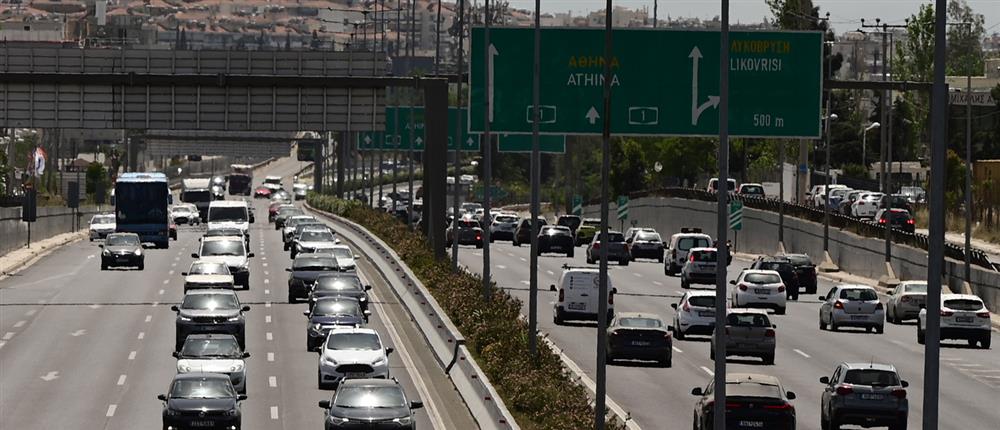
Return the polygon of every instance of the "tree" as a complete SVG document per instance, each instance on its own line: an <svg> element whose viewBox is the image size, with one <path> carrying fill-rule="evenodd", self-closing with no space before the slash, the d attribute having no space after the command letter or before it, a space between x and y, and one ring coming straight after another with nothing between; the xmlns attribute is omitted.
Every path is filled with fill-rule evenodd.
<svg viewBox="0 0 1000 430"><path fill-rule="evenodd" d="M907 20L906 29L907 36L904 41L897 42L893 62L893 73L901 80L921 82L932 82L934 47L934 12L933 5L921 5L918 12ZM903 94L909 117L899 118L908 120L906 129L919 141L929 141L928 126L930 111L929 106L930 96L927 92L917 91L909 91ZM917 146L915 141L912 146Z"/></svg>
<svg viewBox="0 0 1000 430"><path fill-rule="evenodd" d="M609 184L612 195L626 195L630 192L646 189L648 172L647 171L646 152L641 144L633 139L623 139L611 146L611 169L609 173Z"/></svg>
<svg viewBox="0 0 1000 430"><path fill-rule="evenodd" d="M813 5L813 0L766 0L774 18L773 24L777 27L784 30L791 30L824 31L824 41L836 41L835 35L829 27L829 21L825 18L820 18L820 8ZM824 45L824 55L823 72L827 78L835 76L843 64L843 56L839 54L832 54L832 48L828 45Z"/></svg>
<svg viewBox="0 0 1000 430"><path fill-rule="evenodd" d="M102 164L96 161L91 163L87 166L86 173L86 194L92 195L96 192L97 186L100 183L104 184L106 190L109 179L106 170Z"/></svg>
<svg viewBox="0 0 1000 430"><path fill-rule="evenodd" d="M951 25L948 30L947 71L948 75L980 75L984 69L984 54L981 42L985 36L984 23L984 16L973 12L972 8L963 0L951 0L947 6L948 23L967 23L967 25Z"/></svg>

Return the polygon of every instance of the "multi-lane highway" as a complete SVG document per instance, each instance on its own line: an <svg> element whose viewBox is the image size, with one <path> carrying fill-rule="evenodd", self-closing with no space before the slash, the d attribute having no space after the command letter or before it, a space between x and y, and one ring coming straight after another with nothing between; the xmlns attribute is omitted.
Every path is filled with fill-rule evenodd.
<svg viewBox="0 0 1000 430"><path fill-rule="evenodd" d="M893 364L910 384L908 389L910 429L920 429L922 395L923 346L916 343L916 328L912 322L902 325L888 324L882 335L848 330L838 332L820 331L818 324L818 295L802 296L800 302L790 302L786 315L771 317L777 328L777 352L774 366L761 365L759 360L729 359L728 370L735 372L757 372L776 376L799 397L794 401L799 429L820 429L819 408L823 386L818 380L832 372L841 361L871 361ZM714 365L709 358L709 338L688 338L683 341L674 340L673 368L620 364L609 366L607 375L608 393L643 429L671 429L690 428L695 397L689 394L693 387L707 385ZM970 349L963 343L945 343L942 347L940 429L995 429L1000 421L997 399L1000 394L1000 349ZM555 284L565 264L586 266L583 248L579 248L574 259L548 255L539 258L539 328L594 380L596 373L596 323L557 325L552 324L552 305L556 295L548 287ZM659 314L666 322L673 318L671 303L676 303L682 292L679 277L665 277L662 264L639 260L627 266L612 265L609 274L616 288L615 308L617 312L643 312ZM496 283L524 302L523 313L527 314L529 249L498 241L491 245L492 274ZM474 273L482 273L482 250L462 246L459 262ZM730 267L729 280L750 262L736 258ZM818 291L824 295L835 283L821 278ZM659 232L666 236L676 232ZM993 332L993 343L999 339Z"/></svg>
<svg viewBox="0 0 1000 430"><path fill-rule="evenodd" d="M63 247L17 274L0 281L0 427L14 429L98 428L107 429L146 429L160 426L162 403L155 396L165 392L177 370L173 352L175 313L169 309L183 298L181 273L188 268L202 231L182 227L177 240L167 250L147 249L145 270L100 270L100 250L95 243L79 242ZM248 291L237 291L241 301L252 308L247 317L248 398L242 405L243 429L321 429L324 415L316 402L330 399L332 392L316 388L317 354L306 350L306 304L287 304L285 268L290 266L289 254L283 250L279 234L267 222L265 202L256 202L257 222L251 226L251 284ZM389 358L391 374L399 379L408 397L423 400L426 407L415 412L418 428L453 429L475 426L471 417L394 295L362 258L360 265L361 275L373 285L373 315L370 324L395 351ZM284 158L256 174L258 182L265 174L281 175L289 180L301 165Z"/></svg>

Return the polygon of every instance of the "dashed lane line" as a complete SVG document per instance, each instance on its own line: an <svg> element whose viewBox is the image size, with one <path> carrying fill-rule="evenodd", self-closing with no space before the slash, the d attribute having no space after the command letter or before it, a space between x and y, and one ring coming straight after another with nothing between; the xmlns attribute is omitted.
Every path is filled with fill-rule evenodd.
<svg viewBox="0 0 1000 430"><path fill-rule="evenodd" d="M137 352L135 351L130 351L129 355L128 356L128 360L135 360Z"/></svg>
<svg viewBox="0 0 1000 430"><path fill-rule="evenodd" d="M268 362L274 362L275 356L276 355L272 352L268 352L266 356Z"/></svg>
<svg viewBox="0 0 1000 430"><path fill-rule="evenodd" d="M272 319L270 315L266 315L265 318L265 323L271 323L272 321Z"/></svg>
<svg viewBox="0 0 1000 430"><path fill-rule="evenodd" d="M798 349L793 349L793 351L805 358L810 358L812 357L808 354Z"/></svg>
<svg viewBox="0 0 1000 430"><path fill-rule="evenodd" d="M675 346L672 346L673 351L679 353L683 353L683 351Z"/></svg>
<svg viewBox="0 0 1000 430"><path fill-rule="evenodd" d="M123 374L119 376L117 383L118 386L122 386L124 385L127 378L127 374Z"/></svg>
<svg viewBox="0 0 1000 430"><path fill-rule="evenodd" d="M700 369L707 373L710 376L714 376L714 372L708 368L704 366L700 366Z"/></svg>
<svg viewBox="0 0 1000 430"><path fill-rule="evenodd" d="M3 336L3 340L9 340L15 336L17 334L14 332L8 332Z"/></svg>
<svg viewBox="0 0 1000 430"><path fill-rule="evenodd" d="M274 376L269 376L268 381L268 383L269 387L274 388L278 387L277 386L277 378Z"/></svg>
<svg viewBox="0 0 1000 430"><path fill-rule="evenodd" d="M19 328L23 326L28 322L24 320L19 320L21 321L16 322L13 327L15 328Z"/></svg>
<svg viewBox="0 0 1000 430"><path fill-rule="evenodd" d="M272 332L267 332L266 335L266 340L269 341L273 341L273 336Z"/></svg>
<svg viewBox="0 0 1000 430"><path fill-rule="evenodd" d="M106 413L106 417L113 417L115 413L117 408L117 404L110 404L108 408Z"/></svg>
<svg viewBox="0 0 1000 430"><path fill-rule="evenodd" d="M152 315L146 315L145 320L146 323L151 322L152 318Z"/></svg>
<svg viewBox="0 0 1000 430"><path fill-rule="evenodd" d="M271 406L270 409L270 418L273 420L278 420L279 418L279 414L278 407L276 406Z"/></svg>
<svg viewBox="0 0 1000 430"><path fill-rule="evenodd" d="M145 336L145 332L139 332L137 338L139 340L143 340Z"/></svg>

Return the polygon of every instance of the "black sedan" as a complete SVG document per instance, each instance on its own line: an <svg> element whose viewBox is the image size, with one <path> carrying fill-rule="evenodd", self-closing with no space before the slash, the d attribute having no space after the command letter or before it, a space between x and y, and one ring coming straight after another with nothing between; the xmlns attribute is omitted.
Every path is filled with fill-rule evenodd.
<svg viewBox="0 0 1000 430"><path fill-rule="evenodd" d="M795 400L795 394L790 391L786 392L777 378L769 375L741 373L727 373L726 378L726 397L725 401L727 429L749 429L792 430L796 429L796 415L795 408L788 400ZM699 401L695 404L693 430L712 430L715 403L713 389L714 381L710 381L705 388L697 387L692 390L692 395L699 396Z"/></svg>
<svg viewBox="0 0 1000 430"><path fill-rule="evenodd" d="M754 270L772 270L778 272L786 288L788 300L798 300L800 285L797 273L789 258L782 256L777 256L769 257L765 256L759 258L752 263L749 269Z"/></svg>
<svg viewBox="0 0 1000 430"><path fill-rule="evenodd" d="M303 299L307 298L317 278L321 275L340 271L340 267L336 258L328 254L301 254L296 256L292 263L292 267L285 269L289 272L288 285L288 299L289 303L294 303L299 299Z"/></svg>
<svg viewBox="0 0 1000 430"><path fill-rule="evenodd" d="M206 373L176 374L172 382L168 393L156 396L163 402L162 425L164 429L182 429L195 428L218 429L241 429L241 411L239 402L247 398L246 394L237 394L230 381L230 377L224 374Z"/></svg>
<svg viewBox="0 0 1000 430"><path fill-rule="evenodd" d="M415 424L412 411L424 407L421 401L408 401L403 389L395 379L349 379L342 382L334 394L333 400L319 401L319 407L325 409L324 430L332 430L344 428L371 429L414 430Z"/></svg>
<svg viewBox="0 0 1000 430"><path fill-rule="evenodd" d="M309 296L309 303L310 309L314 306L317 301L323 298L340 296L353 298L358 300L362 310L368 310L369 304L368 292L373 288L369 285L363 285L360 279L356 273L337 273L335 274L323 274L317 277Z"/></svg>
<svg viewBox="0 0 1000 430"><path fill-rule="evenodd" d="M114 233L107 236L105 243L99 245L103 250L101 256L101 270L106 270L110 267L124 266L129 267L135 267L139 270L144 270L144 256L139 236L134 233Z"/></svg>
<svg viewBox="0 0 1000 430"><path fill-rule="evenodd" d="M608 329L606 362L610 364L617 360L653 360L665 367L672 367L672 338L668 328L658 316L638 313L618 313L609 324Z"/></svg>
<svg viewBox="0 0 1000 430"><path fill-rule="evenodd" d="M807 254L786 254L785 257L788 258L796 272L799 288L803 289L806 294L815 294L817 290L817 270L815 265Z"/></svg>
<svg viewBox="0 0 1000 430"><path fill-rule="evenodd" d="M879 214L876 218L881 226L885 226L887 223L891 225L892 229L903 231L909 233L914 233L915 229L915 221L911 214L908 210L894 208L888 211L880 209Z"/></svg>
<svg viewBox="0 0 1000 430"><path fill-rule="evenodd" d="M367 324L371 312L362 309L358 299L346 297L327 297L318 300L314 303L311 310L302 312L308 318L307 329L307 350L313 351L319 348L325 340L330 330L337 327L360 327Z"/></svg>
<svg viewBox="0 0 1000 430"><path fill-rule="evenodd" d="M538 237L538 251L539 255L546 253L553 252L565 253L567 257L574 258L575 239L572 232L567 226L545 226L541 228Z"/></svg>
<svg viewBox="0 0 1000 430"><path fill-rule="evenodd" d="M654 259L662 263L664 259L664 244L659 234L654 230L644 230L638 232L631 238L627 240L631 257L633 261L639 258L647 258Z"/></svg>

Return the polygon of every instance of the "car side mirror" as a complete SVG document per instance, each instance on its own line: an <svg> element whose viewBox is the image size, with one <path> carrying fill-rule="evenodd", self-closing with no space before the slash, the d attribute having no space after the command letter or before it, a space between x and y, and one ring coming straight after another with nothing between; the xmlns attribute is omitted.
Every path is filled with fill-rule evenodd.
<svg viewBox="0 0 1000 430"><path fill-rule="evenodd" d="M360 255L355 255L352 257L356 260L360 259Z"/></svg>
<svg viewBox="0 0 1000 430"><path fill-rule="evenodd" d="M242 356L244 359L252 357L250 356L252 355L248 352L244 352L242 355Z"/></svg>
<svg viewBox="0 0 1000 430"><path fill-rule="evenodd" d="M670 307L676 310L678 308L678 304L677 303L673 303L669 305L672 306Z"/></svg>
<svg viewBox="0 0 1000 430"><path fill-rule="evenodd" d="M365 291L369 291L372 290L372 286L370 285L366 285L365 287Z"/></svg>
<svg viewBox="0 0 1000 430"><path fill-rule="evenodd" d="M903 388L907 388L909 385L908 381L904 380L902 382L901 380L901 385Z"/></svg>
<svg viewBox="0 0 1000 430"><path fill-rule="evenodd" d="M411 401L410 404L410 409L420 409L424 407L422 401Z"/></svg>
<svg viewBox="0 0 1000 430"><path fill-rule="evenodd" d="M251 309L249 305L245 305L240 309L244 312L248 312Z"/></svg>
<svg viewBox="0 0 1000 430"><path fill-rule="evenodd" d="M249 258L253 258L254 257L254 253L251 252L247 254L248 259Z"/></svg>
<svg viewBox="0 0 1000 430"><path fill-rule="evenodd" d="M292 272L292 269L290 268L285 268L285 271L288 272Z"/></svg>
<svg viewBox="0 0 1000 430"><path fill-rule="evenodd" d="M158 399L165 402L167 401L167 396L164 394L159 394L158 396L157 394L157 399Z"/></svg>
<svg viewBox="0 0 1000 430"><path fill-rule="evenodd" d="M191 257L196 259L199 258L199 254L197 253L191 253Z"/></svg>
<svg viewBox="0 0 1000 430"><path fill-rule="evenodd" d="M735 280L731 280L730 279L729 284L734 285L736 285L736 281Z"/></svg>
<svg viewBox="0 0 1000 430"><path fill-rule="evenodd" d="M310 311L303 311L303 315L308 317L309 315L310 317Z"/></svg>
<svg viewBox="0 0 1000 430"><path fill-rule="evenodd" d="M178 351L174 351L173 353L172 351L172 356L176 358L180 357L179 356L179 352Z"/></svg>
<svg viewBox="0 0 1000 430"><path fill-rule="evenodd" d="M318 402L318 406L321 408L328 409L331 407L331 404L329 400L322 400Z"/></svg>
<svg viewBox="0 0 1000 430"><path fill-rule="evenodd" d="M611 293L613 294L617 294L618 292L617 288L612 287L614 288L611 289Z"/></svg>
<svg viewBox="0 0 1000 430"><path fill-rule="evenodd" d="M174 305L170 307L170 309L175 312L178 312L179 310L178 306Z"/></svg>
<svg viewBox="0 0 1000 430"><path fill-rule="evenodd" d="M824 296L820 296L817 298L821 301L825 301L826 299L826 297Z"/></svg>
<svg viewBox="0 0 1000 430"><path fill-rule="evenodd" d="M363 313L366 318L370 317L372 314L372 312L370 310L367 310L363 311Z"/></svg>
<svg viewBox="0 0 1000 430"><path fill-rule="evenodd" d="M697 396L701 396L703 395L703 391L701 387L696 387L691 390L691 394Z"/></svg>
<svg viewBox="0 0 1000 430"><path fill-rule="evenodd" d="M238 401L242 401L247 400L248 396L245 394L238 394L237 399Z"/></svg>
<svg viewBox="0 0 1000 430"><path fill-rule="evenodd" d="M553 284L551 284L550 287L550 291L551 291L555 292L556 290L556 286Z"/></svg>
<svg viewBox="0 0 1000 430"><path fill-rule="evenodd" d="M189 276L188 272L181 272L181 276Z"/></svg>
<svg viewBox="0 0 1000 430"><path fill-rule="evenodd" d="M104 248L104 244L98 244L99 249L100 248Z"/></svg>
<svg viewBox="0 0 1000 430"><path fill-rule="evenodd" d="M796 397L795 393L791 391L786 392L786 394L787 400L794 400Z"/></svg>
<svg viewBox="0 0 1000 430"><path fill-rule="evenodd" d="M772 328L777 328L776 324L772 324Z"/></svg>
<svg viewBox="0 0 1000 430"><path fill-rule="evenodd" d="M394 352L394 348L392 347L386 347L385 350L385 352L387 355L392 353Z"/></svg>
<svg viewBox="0 0 1000 430"><path fill-rule="evenodd" d="M829 384L830 382L830 381L829 377L825 376L820 378L819 377L819 382L823 383L824 384Z"/></svg>

